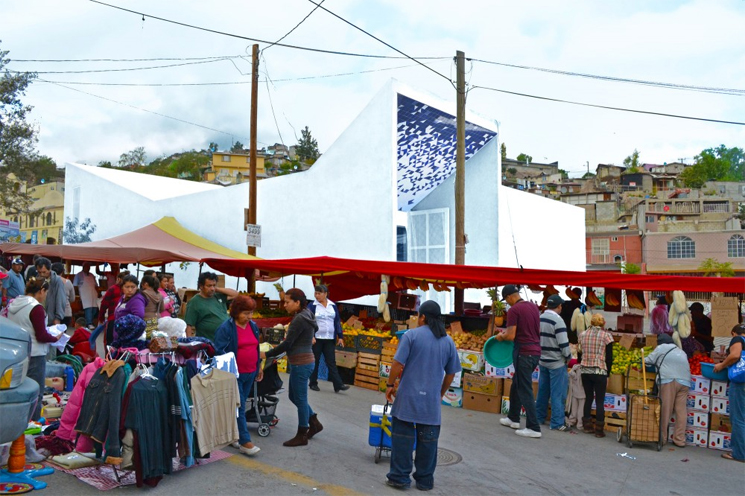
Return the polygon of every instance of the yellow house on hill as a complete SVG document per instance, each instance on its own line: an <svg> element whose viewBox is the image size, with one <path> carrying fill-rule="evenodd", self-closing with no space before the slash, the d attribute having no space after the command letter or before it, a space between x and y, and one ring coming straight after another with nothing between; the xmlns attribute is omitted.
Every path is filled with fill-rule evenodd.
<svg viewBox="0 0 745 496"><path fill-rule="evenodd" d="M203 181L225 185L236 184L243 182L248 181L250 173L249 153L213 152L211 162L203 174ZM268 178L265 167L265 156L262 154L257 154L257 179Z"/></svg>
<svg viewBox="0 0 745 496"><path fill-rule="evenodd" d="M34 199L31 209L32 214L25 214L14 212L0 212L0 220L7 220L12 223L17 223L21 238L21 242L30 242L34 244L61 244L62 231L64 226L64 199L65 183L60 181L55 181L36 185L31 187L19 183L19 188L29 194Z"/></svg>

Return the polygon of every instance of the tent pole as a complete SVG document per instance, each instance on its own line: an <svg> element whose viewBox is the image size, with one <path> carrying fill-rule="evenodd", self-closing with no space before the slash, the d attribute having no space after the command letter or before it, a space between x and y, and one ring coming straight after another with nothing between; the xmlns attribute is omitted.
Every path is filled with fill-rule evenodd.
<svg viewBox="0 0 745 496"><path fill-rule="evenodd" d="M296 287L296 276L297 275L293 274L293 288Z"/></svg>
<svg viewBox="0 0 745 496"><path fill-rule="evenodd" d="M139 277L140 271L140 264L138 261L137 266L137 278L139 281L140 275Z"/></svg>

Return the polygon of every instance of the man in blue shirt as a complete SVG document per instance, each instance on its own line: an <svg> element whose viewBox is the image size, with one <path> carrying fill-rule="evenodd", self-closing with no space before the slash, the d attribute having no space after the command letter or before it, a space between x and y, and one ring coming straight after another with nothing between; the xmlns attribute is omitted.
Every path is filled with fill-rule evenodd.
<svg viewBox="0 0 745 496"><path fill-rule="evenodd" d="M7 273L8 277L3 280L2 287L2 295L3 305L7 305L8 302L18 296L25 294L25 281L22 274L24 265L23 261L19 258L17 258L12 261L11 269L13 269Z"/></svg>
<svg viewBox="0 0 745 496"><path fill-rule="evenodd" d="M392 421L391 439L392 443L390 471L387 475L386 485L404 490L411 485L412 455L416 439L416 454L414 479L419 490L429 490L433 488L441 420L441 401L456 374L462 370L454 342L446 333L439 305L433 301L428 301L419 306L418 327L410 330L403 335L396 352L387 385L386 400L393 403L391 411ZM396 391L395 381L400 375L401 379Z"/></svg>

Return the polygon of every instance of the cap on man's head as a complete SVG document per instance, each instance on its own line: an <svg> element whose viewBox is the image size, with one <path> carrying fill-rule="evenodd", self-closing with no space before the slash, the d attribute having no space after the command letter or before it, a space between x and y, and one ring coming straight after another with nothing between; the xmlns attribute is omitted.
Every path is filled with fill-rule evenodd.
<svg viewBox="0 0 745 496"><path fill-rule="evenodd" d="M674 344L674 342L671 336L663 333L657 336L657 341L658 345L665 344Z"/></svg>
<svg viewBox="0 0 745 496"><path fill-rule="evenodd" d="M506 298L511 295L519 292L519 287L515 285L509 284L504 286L501 293L503 301Z"/></svg>
<svg viewBox="0 0 745 496"><path fill-rule="evenodd" d="M556 308L564 303L564 300L557 294L548 297L547 302L547 308L552 309Z"/></svg>
<svg viewBox="0 0 745 496"><path fill-rule="evenodd" d="M13 260L12 261L12 265L20 264L21 265L25 265L21 258L17 258Z"/></svg>

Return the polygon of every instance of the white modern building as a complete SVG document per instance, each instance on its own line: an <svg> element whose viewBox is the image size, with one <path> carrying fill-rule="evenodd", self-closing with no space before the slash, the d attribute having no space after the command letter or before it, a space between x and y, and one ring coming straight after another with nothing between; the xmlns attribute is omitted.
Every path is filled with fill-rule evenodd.
<svg viewBox="0 0 745 496"><path fill-rule="evenodd" d="M455 166L455 106L391 81L375 96L319 160L306 172L258 181L258 222L262 228L261 246L256 255L271 259L319 256L438 263L453 263L455 250L454 174ZM466 264L475 265L535 268L583 271L585 267L584 209L501 186L498 124L467 112L466 149L466 194L465 231L468 237ZM226 187L68 163L66 175L65 215L81 219L90 218L97 227L96 240L133 230L168 215L195 233L236 250L245 251L244 210L248 203L248 183ZM177 285L195 286L197 268L193 267L184 272L175 267ZM273 295L273 288L267 284L257 290ZM440 294L441 303L450 306L448 294ZM309 278L304 278L300 288L311 289ZM467 294L467 300L479 297Z"/></svg>

